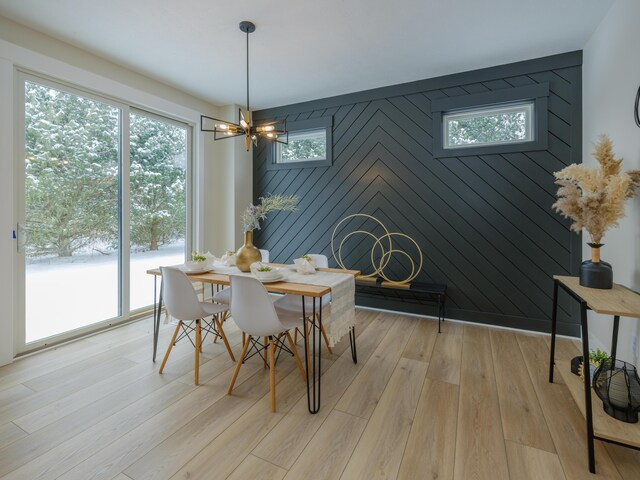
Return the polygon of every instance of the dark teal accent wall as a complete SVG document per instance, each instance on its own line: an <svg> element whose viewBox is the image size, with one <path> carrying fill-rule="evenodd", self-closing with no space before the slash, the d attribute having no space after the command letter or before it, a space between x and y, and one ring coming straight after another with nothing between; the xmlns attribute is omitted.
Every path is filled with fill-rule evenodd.
<svg viewBox="0 0 640 480"><path fill-rule="evenodd" d="M553 274L577 275L581 258L581 238L568 230L568 223L551 210L555 192L553 172L582 159L581 51L554 56L255 112L255 119L286 118L288 122L333 117L333 165L326 167L271 170L267 168L269 142L262 142L254 151L254 198L269 193L297 194L301 199L299 212L270 215L256 235L256 244L271 251L271 261L286 263L305 253L323 253L331 257L330 237L335 225L348 214L362 212L378 217L392 230L408 234L421 245L426 260L417 281L449 284L446 317L519 328L549 331ZM486 92L503 92L534 84L548 84L545 118L547 142L545 150L433 158L435 116L430 104L435 100L456 97L464 104L464 97ZM351 243L344 258L349 265L370 271L368 256L371 242L363 237ZM401 311L429 314L434 312L428 307L407 302L358 297L360 304ZM559 332L575 335L579 332L571 302L560 298ZM406 276L407 264L395 258L388 267L392 275Z"/></svg>

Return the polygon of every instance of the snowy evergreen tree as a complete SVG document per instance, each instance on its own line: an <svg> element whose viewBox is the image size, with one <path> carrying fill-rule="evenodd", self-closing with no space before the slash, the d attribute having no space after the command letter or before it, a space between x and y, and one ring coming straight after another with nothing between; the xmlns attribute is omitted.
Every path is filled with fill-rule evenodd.
<svg viewBox="0 0 640 480"><path fill-rule="evenodd" d="M68 257L83 248L118 248L119 159L119 108L32 82L25 82L25 187L26 217L29 228L27 252L30 256L49 255ZM186 130L170 124L131 114L130 160L131 243L156 251L160 245L184 237L186 225Z"/></svg>
<svg viewBox="0 0 640 480"><path fill-rule="evenodd" d="M55 254L59 256L71 256L76 250L100 242L117 243L118 157L118 132L119 110L108 105L26 81L25 86L25 128L26 177L25 181L26 217L30 229L27 246L30 255Z"/></svg>
<svg viewBox="0 0 640 480"><path fill-rule="evenodd" d="M130 157L131 161L130 171L131 199L131 240L133 244L142 246L155 251L161 245L184 237L186 226L186 177L185 173L186 157L186 131L182 128L139 115L131 115Z"/></svg>

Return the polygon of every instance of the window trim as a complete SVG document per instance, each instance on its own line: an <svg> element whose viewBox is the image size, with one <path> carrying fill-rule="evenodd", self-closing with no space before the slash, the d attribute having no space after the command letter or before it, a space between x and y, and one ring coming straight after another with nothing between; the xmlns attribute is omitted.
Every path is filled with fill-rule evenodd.
<svg viewBox="0 0 640 480"><path fill-rule="evenodd" d="M431 108L434 127L433 134L433 157L437 158L470 156L543 150L548 149L548 106L549 86L548 82L521 87L507 88L483 93L457 96L433 100ZM461 113L467 110L475 110L483 107L488 108L506 106L510 104L517 104L533 101L533 139L529 141L464 146L445 148L445 126L443 120L447 113Z"/></svg>
<svg viewBox="0 0 640 480"><path fill-rule="evenodd" d="M332 145L333 140L332 136L333 116L317 118L291 122L287 122L287 129L290 134L294 132L324 128L326 135L325 139L326 143L326 158L323 160L303 161L282 163L276 163L277 148L278 144L274 142L268 147L267 156L267 170L286 170L298 168L309 168L328 167L332 165L333 158Z"/></svg>

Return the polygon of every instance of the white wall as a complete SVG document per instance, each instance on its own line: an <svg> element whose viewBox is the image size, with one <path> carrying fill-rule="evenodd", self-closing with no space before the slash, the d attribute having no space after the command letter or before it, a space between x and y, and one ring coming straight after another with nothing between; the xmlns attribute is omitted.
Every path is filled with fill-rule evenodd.
<svg viewBox="0 0 640 480"><path fill-rule="evenodd" d="M206 243L205 248L218 256L228 250L236 250L243 244L242 229L240 218L242 212L252 200L253 188L253 162L251 152L246 151L244 136L216 141L214 147L217 153L212 163L209 167L211 171L210 180L205 189L205 201L208 206L205 222L205 237L211 240ZM237 105L221 106L218 118L235 122L239 122Z"/></svg>
<svg viewBox="0 0 640 480"><path fill-rule="evenodd" d="M0 16L0 206L0 300L2 314L0 318L0 365L11 362L14 356L13 339L14 312L18 311L16 299L19 287L15 283L15 241L10 237L17 220L14 203L15 195L13 184L18 139L14 138L15 109L17 104L13 91L16 68L24 69L104 95L135 106L179 119L192 124L194 132L194 185L196 192L194 200L194 247L218 253L239 246L236 219L243 207L235 202L251 197L251 157L235 151L240 139L214 143L209 134L204 135L199 132L200 113L218 117L228 110L232 112L238 108L220 108L166 85L6 19Z"/></svg>
<svg viewBox="0 0 640 480"><path fill-rule="evenodd" d="M624 159L624 169L640 169L640 129L635 124L633 116L633 102L640 83L640 62L638 28L640 17L640 0L617 0L589 40L584 49L583 68L583 115L584 163L594 165L595 161L592 156L593 144L601 133L607 133L613 140L616 154ZM640 201L637 197L627 203L627 217L620 222L620 227L606 234L601 258L611 263L614 271L614 281L640 292ZM639 320L621 319L618 358L639 364L638 348ZM602 348L610 352L612 318L589 313L589 325L592 346ZM589 246L584 245L583 258L590 258Z"/></svg>

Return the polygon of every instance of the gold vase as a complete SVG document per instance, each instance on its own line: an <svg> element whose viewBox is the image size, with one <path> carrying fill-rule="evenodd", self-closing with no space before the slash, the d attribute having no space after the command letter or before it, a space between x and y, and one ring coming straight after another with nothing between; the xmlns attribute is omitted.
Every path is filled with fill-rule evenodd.
<svg viewBox="0 0 640 480"><path fill-rule="evenodd" d="M244 244L236 253L236 265L242 272L249 272L252 263L261 261L261 254L258 248L253 245L253 231L248 231L243 234L245 235Z"/></svg>

